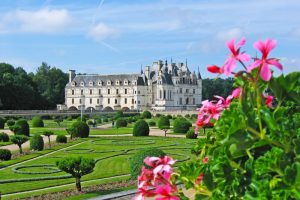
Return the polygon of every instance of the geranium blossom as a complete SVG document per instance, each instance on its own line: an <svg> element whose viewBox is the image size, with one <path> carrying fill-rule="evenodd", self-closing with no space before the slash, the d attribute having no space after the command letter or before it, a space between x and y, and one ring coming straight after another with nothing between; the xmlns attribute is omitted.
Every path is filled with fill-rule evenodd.
<svg viewBox="0 0 300 200"><path fill-rule="evenodd" d="M254 43L254 48L258 49L262 54L261 60L256 58L254 62L248 67L247 71L250 72L255 68L259 67L259 70L261 78L265 81L269 81L272 75L271 71L270 70L269 65L272 65L276 67L281 70L282 70L282 66L278 61L278 59L274 58L268 58L268 56L271 50L275 48L276 44L276 41L271 39L268 39L264 41L259 41Z"/></svg>
<svg viewBox="0 0 300 200"><path fill-rule="evenodd" d="M266 98L265 103L269 108L273 108L272 102L274 97L270 95L265 95L264 97Z"/></svg>
<svg viewBox="0 0 300 200"><path fill-rule="evenodd" d="M230 75L234 68L236 68L236 64L238 61L243 62L247 62L250 60L250 56L248 54L240 52L240 48L246 43L246 40L243 38L238 42L236 46L234 44L234 39L233 39L228 42L227 43L228 49L229 47L230 53L229 58L228 58L223 66L222 65L221 72L224 73L226 75Z"/></svg>
<svg viewBox="0 0 300 200"><path fill-rule="evenodd" d="M180 200L180 198L175 195L172 195L177 192L177 188L175 188L170 185L165 185L163 186L158 186L155 191L156 193L160 195L161 196L155 199L158 200Z"/></svg>

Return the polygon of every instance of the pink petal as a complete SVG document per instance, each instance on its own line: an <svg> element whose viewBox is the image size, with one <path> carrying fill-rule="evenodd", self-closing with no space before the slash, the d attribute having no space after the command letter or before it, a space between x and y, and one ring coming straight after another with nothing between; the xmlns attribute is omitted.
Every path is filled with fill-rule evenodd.
<svg viewBox="0 0 300 200"><path fill-rule="evenodd" d="M269 68L268 64L264 63L261 69L260 74L261 78L265 81L269 81L272 75L272 74Z"/></svg>
<svg viewBox="0 0 300 200"><path fill-rule="evenodd" d="M234 53L235 55L236 50L235 52L234 43L234 39L231 40L227 42L227 47L229 48L233 55Z"/></svg>
<svg viewBox="0 0 300 200"><path fill-rule="evenodd" d="M236 59L234 58L229 58L225 63L222 68L224 72L225 75L230 75L233 70L236 66Z"/></svg>
<svg viewBox="0 0 300 200"><path fill-rule="evenodd" d="M247 68L247 72L250 72L254 69L258 67L262 64L262 61L261 60L257 60L255 61Z"/></svg>
<svg viewBox="0 0 300 200"><path fill-rule="evenodd" d="M277 44L276 40L268 39L265 41L265 46L267 55L268 55L270 51L276 47L276 42Z"/></svg>
<svg viewBox="0 0 300 200"><path fill-rule="evenodd" d="M239 97L241 92L241 88L239 87L233 90L231 95L235 98Z"/></svg>
<svg viewBox="0 0 300 200"><path fill-rule="evenodd" d="M217 95L214 95L214 97L223 101L224 101L226 100L222 97Z"/></svg>
<svg viewBox="0 0 300 200"><path fill-rule="evenodd" d="M236 49L238 49L242 46L245 45L246 41L245 37L244 39L243 37L237 44Z"/></svg>
<svg viewBox="0 0 300 200"><path fill-rule="evenodd" d="M244 62L248 62L251 58L248 54L242 53L243 54L239 54L237 57L237 59Z"/></svg>
<svg viewBox="0 0 300 200"><path fill-rule="evenodd" d="M282 65L279 63L277 59L270 58L272 59L268 59L267 62L267 63L276 67L281 70L283 69Z"/></svg>
<svg viewBox="0 0 300 200"><path fill-rule="evenodd" d="M255 48L262 52L264 51L264 46L265 46L263 42L262 41L258 41L254 43L253 46Z"/></svg>

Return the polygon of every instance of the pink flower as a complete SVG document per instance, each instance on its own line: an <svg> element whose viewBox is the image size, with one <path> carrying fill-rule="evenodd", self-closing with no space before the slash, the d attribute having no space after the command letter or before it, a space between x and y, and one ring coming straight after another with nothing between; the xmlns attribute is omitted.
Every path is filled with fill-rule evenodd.
<svg viewBox="0 0 300 200"><path fill-rule="evenodd" d="M156 179L158 175L161 175L164 179L169 180L173 172L173 168L171 167L175 162L173 159L167 156L162 157L164 158L152 157L148 157L144 159L145 164L152 167L153 168L154 180Z"/></svg>
<svg viewBox="0 0 300 200"><path fill-rule="evenodd" d="M263 96L266 98L265 103L269 108L273 108L272 103L274 97L270 95L265 95L267 96Z"/></svg>
<svg viewBox="0 0 300 200"><path fill-rule="evenodd" d="M275 48L276 44L276 41L271 39L268 39L263 42L264 41L258 41L254 43L254 48L258 49L262 54L262 58L260 59L255 59L255 60L247 69L248 72L250 72L255 68L260 67L259 71L260 73L261 78L265 81L269 81L272 75L271 71L270 70L269 65L273 65L274 66L281 70L283 69L282 65L278 62L278 59L274 58L268 58L268 56L271 50Z"/></svg>
<svg viewBox="0 0 300 200"><path fill-rule="evenodd" d="M204 176L204 174L205 173L201 172L195 181L196 184L201 184Z"/></svg>
<svg viewBox="0 0 300 200"><path fill-rule="evenodd" d="M209 72L214 73L222 73L221 68L215 65L210 65L212 66L208 66L207 69Z"/></svg>
<svg viewBox="0 0 300 200"><path fill-rule="evenodd" d="M157 200L179 200L181 199L177 196L173 194L177 192L177 189L173 187L170 185L166 185L162 186L158 186L155 191L158 194L162 196L157 198L155 199Z"/></svg>
<svg viewBox="0 0 300 200"><path fill-rule="evenodd" d="M203 163L208 163L209 159L207 155L203 160Z"/></svg>
<svg viewBox="0 0 300 200"><path fill-rule="evenodd" d="M231 52L228 59L226 61L224 65L222 66L221 71L226 75L230 75L234 68L236 68L236 65L237 61L246 62L247 62L250 60L250 56L249 55L244 53L240 53L240 49L246 42L247 41L243 38L238 42L236 46L234 46L234 39L233 39L226 43Z"/></svg>
<svg viewBox="0 0 300 200"><path fill-rule="evenodd" d="M231 96L235 98L238 98L240 96L241 92L241 88L239 87L235 89L232 91L232 92Z"/></svg>

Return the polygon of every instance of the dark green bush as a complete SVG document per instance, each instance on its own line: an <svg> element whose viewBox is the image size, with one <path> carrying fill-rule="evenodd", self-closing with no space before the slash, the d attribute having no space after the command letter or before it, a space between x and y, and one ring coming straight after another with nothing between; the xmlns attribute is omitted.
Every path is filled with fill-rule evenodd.
<svg viewBox="0 0 300 200"><path fill-rule="evenodd" d="M146 112L145 110L142 114L142 118L146 119L150 119L152 116L151 112L146 110Z"/></svg>
<svg viewBox="0 0 300 200"><path fill-rule="evenodd" d="M136 179L140 173L143 165L147 167L144 163L144 159L147 157L162 157L166 155L163 151L157 148L153 147L145 149L143 149L139 151L133 156L130 159L130 167L131 177L132 179Z"/></svg>
<svg viewBox="0 0 300 200"><path fill-rule="evenodd" d="M4 133L0 133L0 142L9 142L9 138L8 134L7 134L3 132Z"/></svg>
<svg viewBox="0 0 300 200"><path fill-rule="evenodd" d="M11 160L11 155L12 157L11 151L7 149L0 149L0 160L7 161L7 160Z"/></svg>
<svg viewBox="0 0 300 200"><path fill-rule="evenodd" d="M186 134L186 138L191 139L197 139L197 136L199 135L195 134L195 131L193 130L189 130Z"/></svg>
<svg viewBox="0 0 300 200"><path fill-rule="evenodd" d="M57 135L56 140L57 143L67 143L67 137L64 135Z"/></svg>
<svg viewBox="0 0 300 200"><path fill-rule="evenodd" d="M175 133L187 133L187 132L192 125L187 119L183 118L177 118L176 120L175 118L173 125L173 129Z"/></svg>
<svg viewBox="0 0 300 200"><path fill-rule="evenodd" d="M89 127L85 122L81 121L77 121L72 124L70 129L72 130L72 137L76 137L85 138L89 136L90 129L89 128Z"/></svg>
<svg viewBox="0 0 300 200"><path fill-rule="evenodd" d="M29 136L30 134L30 130L29 125L27 121L28 120L22 119L20 119L16 121L15 125L12 126L13 130L13 132L17 135L22 135Z"/></svg>
<svg viewBox="0 0 300 200"><path fill-rule="evenodd" d="M116 112L114 118L114 119L118 119L124 117L123 111L120 110Z"/></svg>
<svg viewBox="0 0 300 200"><path fill-rule="evenodd" d="M166 117L170 120L173 118L172 115L167 115Z"/></svg>
<svg viewBox="0 0 300 200"><path fill-rule="evenodd" d="M44 141L42 136L38 135L34 135L34 136L30 138L30 149L34 150L41 151L44 149Z"/></svg>
<svg viewBox="0 0 300 200"><path fill-rule="evenodd" d="M6 126L10 126L8 127L15 125L15 120L11 119L10 119L8 120L7 120L6 124L8 125Z"/></svg>
<svg viewBox="0 0 300 200"><path fill-rule="evenodd" d="M149 126L145 120L144 120L141 119L137 121L134 126L133 131L133 136L149 136Z"/></svg>
<svg viewBox="0 0 300 200"><path fill-rule="evenodd" d="M41 117L37 116L36 116L32 118L32 127L44 127L44 123Z"/></svg>
<svg viewBox="0 0 300 200"><path fill-rule="evenodd" d="M158 118L161 116L163 116L159 113L158 113L154 116Z"/></svg>
<svg viewBox="0 0 300 200"><path fill-rule="evenodd" d="M185 118L190 118L190 116L191 115L187 114L186 113Z"/></svg>
<svg viewBox="0 0 300 200"><path fill-rule="evenodd" d="M153 121L150 121L148 122L149 126L156 126L156 122L152 120Z"/></svg>
<svg viewBox="0 0 300 200"><path fill-rule="evenodd" d="M0 117L0 129L4 129L5 123L5 122L4 118Z"/></svg>
<svg viewBox="0 0 300 200"><path fill-rule="evenodd" d="M102 118L103 122L108 122L108 118Z"/></svg>
<svg viewBox="0 0 300 200"><path fill-rule="evenodd" d="M88 120L87 123L87 124L92 126L96 125L96 121L92 120Z"/></svg>
<svg viewBox="0 0 300 200"><path fill-rule="evenodd" d="M125 127L127 127L127 123L128 124L126 120L122 118L118 118L116 122L116 128Z"/></svg>
<svg viewBox="0 0 300 200"><path fill-rule="evenodd" d="M72 116L69 116L65 119L68 121L72 121L73 117L72 119Z"/></svg>

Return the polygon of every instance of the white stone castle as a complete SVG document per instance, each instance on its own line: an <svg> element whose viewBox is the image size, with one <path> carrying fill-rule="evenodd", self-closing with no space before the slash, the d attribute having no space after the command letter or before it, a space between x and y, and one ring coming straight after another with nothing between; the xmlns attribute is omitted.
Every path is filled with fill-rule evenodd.
<svg viewBox="0 0 300 200"><path fill-rule="evenodd" d="M133 110L195 110L197 106L201 103L202 97L202 79L199 70L197 75L195 72L191 73L186 63L170 63L159 61L153 62L152 67L148 66L138 74L101 75L95 74L84 75L76 74L74 70L69 70L69 82L65 88L65 105L58 105L58 110L80 110L82 109L90 111L94 110L103 111L122 110L126 111Z"/></svg>

